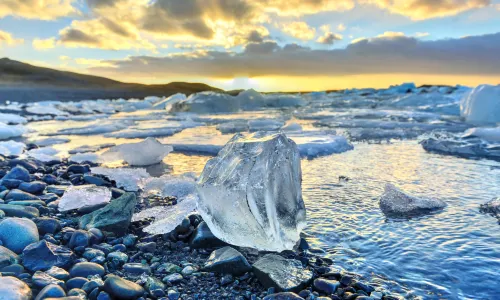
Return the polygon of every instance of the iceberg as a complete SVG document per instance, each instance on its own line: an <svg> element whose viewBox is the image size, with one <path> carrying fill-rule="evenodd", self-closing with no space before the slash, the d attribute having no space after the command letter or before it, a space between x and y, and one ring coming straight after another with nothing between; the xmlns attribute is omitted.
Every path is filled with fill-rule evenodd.
<svg viewBox="0 0 500 300"><path fill-rule="evenodd" d="M301 174L300 155L297 145L282 133L257 132L246 136L237 133L224 147L216 157L208 161L199 179L197 187L199 196L198 210L214 235L226 242L238 246L256 248L260 250L279 251L292 249L300 237L299 235L306 223L306 211L301 192Z"/></svg>
<svg viewBox="0 0 500 300"><path fill-rule="evenodd" d="M98 174L103 175L116 182L116 186L130 192L137 192L142 186L142 181L151 177L144 168L113 168L95 167L91 167L91 174Z"/></svg>
<svg viewBox="0 0 500 300"><path fill-rule="evenodd" d="M87 206L92 206L104 203L109 203L111 199L112 195L111 190L105 187L98 186L92 185L83 185L79 186L71 186L67 188L60 200L58 206L60 212L67 211L80 208Z"/></svg>
<svg viewBox="0 0 500 300"><path fill-rule="evenodd" d="M383 213L388 216L404 217L408 216L421 214L446 207L446 202L437 199L423 198L413 196L405 193L401 190L391 184L387 184L383 195L381 196L379 204Z"/></svg>
<svg viewBox="0 0 500 300"><path fill-rule="evenodd" d="M466 131L465 132L462 137L465 138L479 138L485 141L490 142L500 142L500 127L496 127L494 128L472 128Z"/></svg>
<svg viewBox="0 0 500 300"><path fill-rule="evenodd" d="M12 141L13 140L9 140L9 141L0 142L0 155L7 156L17 156L21 155L26 147L24 143Z"/></svg>
<svg viewBox="0 0 500 300"><path fill-rule="evenodd" d="M467 122L475 124L488 124L500 122L500 85L495 86L489 85L480 85L465 95L462 99L460 108L461 110L461 115Z"/></svg>
<svg viewBox="0 0 500 300"><path fill-rule="evenodd" d="M120 161L124 161L132 166L146 166L156 164L162 161L173 149L171 146L165 145L153 138L148 138L143 141L138 143L131 143L119 145L111 148L101 154L101 159L107 162Z"/></svg>
<svg viewBox="0 0 500 300"><path fill-rule="evenodd" d="M184 101L187 99L186 95L181 93L178 93L158 102L153 105L153 109L163 109L167 111L171 111L174 105L179 102Z"/></svg>

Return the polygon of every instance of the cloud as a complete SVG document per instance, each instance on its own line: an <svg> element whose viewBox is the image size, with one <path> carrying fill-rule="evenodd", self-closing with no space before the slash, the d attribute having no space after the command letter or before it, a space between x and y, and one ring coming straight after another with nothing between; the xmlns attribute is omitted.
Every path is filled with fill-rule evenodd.
<svg viewBox="0 0 500 300"><path fill-rule="evenodd" d="M280 27L283 32L291 36L301 40L310 40L314 38L316 33L316 30L308 25L307 23L303 22L292 22L288 23L284 23L280 24Z"/></svg>
<svg viewBox="0 0 500 300"><path fill-rule="evenodd" d="M452 16L473 9L481 8L491 4L491 0L361 0L362 3L370 3L375 4L382 8L386 9L393 13L400 14L408 17L413 20L422 20L431 18Z"/></svg>
<svg viewBox="0 0 500 300"><path fill-rule="evenodd" d="M181 77L191 76L213 78L224 78L268 76L331 76L377 74L415 74L478 75L500 75L500 61L497 56L500 51L500 33L488 35L446 40L424 41L411 37L401 36L364 39L343 49L327 50L316 50L296 45L279 46L276 42L250 43L243 52L235 53L212 51L198 52L196 56L188 54L166 57L136 56L121 60L111 60L105 62L113 65L113 68L92 68L91 72L110 76L121 74L140 77L146 75L150 76Z"/></svg>
<svg viewBox="0 0 500 300"><path fill-rule="evenodd" d="M337 26L337 30L340 31L344 31L348 28L342 23L341 23Z"/></svg>
<svg viewBox="0 0 500 300"><path fill-rule="evenodd" d="M24 43L24 40L19 38L14 38L11 33L10 33L0 30L0 49L4 47L2 46L15 46Z"/></svg>
<svg viewBox="0 0 500 300"><path fill-rule="evenodd" d="M317 39L317 42L322 44L329 45L333 45L335 41L339 41L343 39L342 35L333 33L331 32L326 32L325 34Z"/></svg>
<svg viewBox="0 0 500 300"><path fill-rule="evenodd" d="M74 0L0 0L0 18L10 15L28 19L53 20L62 17L74 15L78 15L79 11L72 5L78 1Z"/></svg>
<svg viewBox="0 0 500 300"><path fill-rule="evenodd" d="M430 35L428 32L417 32L415 35L415 37L419 38L426 37Z"/></svg>
<svg viewBox="0 0 500 300"><path fill-rule="evenodd" d="M262 10L275 13L279 15L290 16L299 16L318 13L318 12L335 11L345 11L354 8L355 4L354 0L279 0L252 0L252 2L259 6Z"/></svg>
<svg viewBox="0 0 500 300"><path fill-rule="evenodd" d="M55 38L43 39L39 39L37 38L33 40L32 44L35 49L40 50L45 50L50 49L55 47L56 43L56 39Z"/></svg>

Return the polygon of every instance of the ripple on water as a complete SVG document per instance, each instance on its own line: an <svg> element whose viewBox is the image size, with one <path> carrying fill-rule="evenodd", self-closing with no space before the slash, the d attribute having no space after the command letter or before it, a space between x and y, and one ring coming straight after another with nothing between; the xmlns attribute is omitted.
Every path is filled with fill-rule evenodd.
<svg viewBox="0 0 500 300"><path fill-rule="evenodd" d="M500 294L500 287L497 283L500 273L500 231L494 218L479 212L479 205L500 194L500 172L496 171L497 162L483 160L475 161L426 153L415 141L381 145L357 144L354 151L309 161L303 161L303 193L308 211L308 234L318 237L311 242L314 247L326 247L328 255L347 269L358 272L376 282L382 278L393 280L389 286L404 293L407 298L490 299ZM385 218L378 206L378 200L387 181L393 183L412 194L443 199L448 205L444 210L416 218L396 220ZM350 177L349 181L335 184L340 175Z"/></svg>

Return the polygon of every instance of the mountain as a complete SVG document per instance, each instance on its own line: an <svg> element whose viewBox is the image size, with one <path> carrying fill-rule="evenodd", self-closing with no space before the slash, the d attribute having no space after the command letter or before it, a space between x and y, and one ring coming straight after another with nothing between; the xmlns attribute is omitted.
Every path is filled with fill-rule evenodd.
<svg viewBox="0 0 500 300"><path fill-rule="evenodd" d="M190 94L203 91L212 91L223 92L223 90L201 83L173 82L166 84L159 84L151 85L132 83L125 83L107 78L70 72L35 66L3 57L0 61L0 102L9 101L27 102L48 100L71 101L90 99L123 98L142 98L148 96L169 96L176 93Z"/></svg>

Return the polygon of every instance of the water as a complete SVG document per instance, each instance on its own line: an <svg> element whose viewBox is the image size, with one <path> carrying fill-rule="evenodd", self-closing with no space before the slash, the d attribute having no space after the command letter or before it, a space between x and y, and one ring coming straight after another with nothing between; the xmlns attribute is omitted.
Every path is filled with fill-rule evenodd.
<svg viewBox="0 0 500 300"><path fill-rule="evenodd" d="M303 194L308 213L308 225L305 231L312 246L324 249L327 257L334 259L335 263L349 271L358 273L373 283L389 290L397 292L408 298L435 299L495 299L500 293L498 282L500 272L500 226L493 217L479 213L479 205L500 195L500 163L488 160L471 160L428 153L415 140L376 144L356 142L354 151L308 160L302 160L303 180ZM379 209L378 200L386 183L392 183L412 194L442 199L449 205L443 211L407 220L387 220ZM181 174L185 172L195 172L199 174L210 157L206 156L173 153L165 158L164 164L153 168L157 175L166 172ZM215 126L205 126L186 130L171 137L160 139L166 143L182 142L193 143L201 141L219 144L225 143L232 135L222 135L215 130ZM142 139L121 139L107 138L97 135L92 137L84 136L67 136L72 140L69 144L55 145L56 149L65 150L88 144L136 142ZM57 129L86 123L69 121L44 121L27 125L42 132L50 132ZM310 122L298 121L307 129L313 129ZM339 180L339 176L347 176L349 181ZM144 127L150 126L152 121L144 121Z"/></svg>

